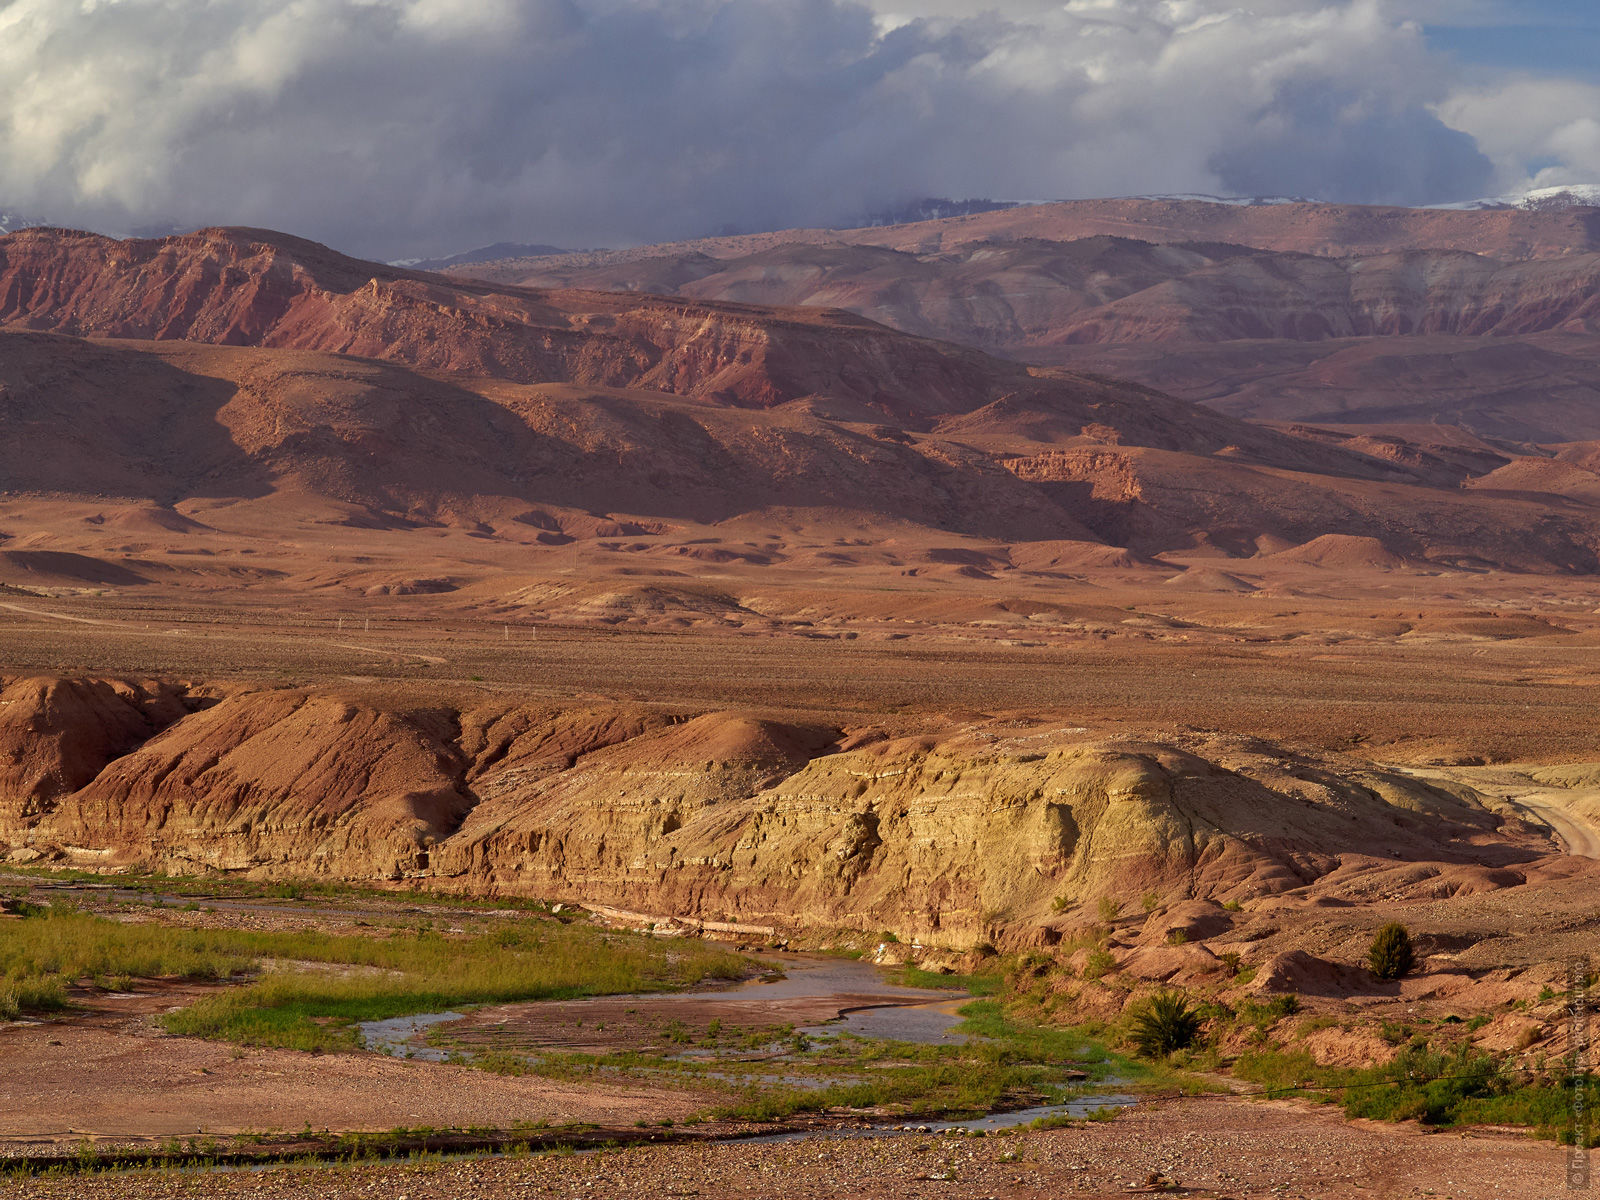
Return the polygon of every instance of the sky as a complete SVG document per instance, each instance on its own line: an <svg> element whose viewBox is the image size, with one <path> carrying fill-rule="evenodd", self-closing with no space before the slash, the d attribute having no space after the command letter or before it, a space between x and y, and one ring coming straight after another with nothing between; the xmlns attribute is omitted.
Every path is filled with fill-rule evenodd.
<svg viewBox="0 0 1600 1200"><path fill-rule="evenodd" d="M844 224L923 196L1035 200L1173 192L1299 196L1358 203L1435 204L1565 183L1600 183L1600 0L997 0L990 6L952 0L0 0L0 209L103 230L234 223L283 229L370 258L439 255L507 239L578 247L638 244L730 230Z"/></svg>

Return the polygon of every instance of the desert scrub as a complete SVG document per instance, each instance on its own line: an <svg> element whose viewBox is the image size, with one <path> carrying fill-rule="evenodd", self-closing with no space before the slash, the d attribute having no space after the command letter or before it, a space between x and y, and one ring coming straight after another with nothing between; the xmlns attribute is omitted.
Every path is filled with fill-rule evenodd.
<svg viewBox="0 0 1600 1200"><path fill-rule="evenodd" d="M1399 923L1390 923L1378 931L1371 944L1368 956L1370 969L1378 978L1392 980L1402 978L1413 970L1415 963L1415 954L1411 938L1405 926Z"/></svg>
<svg viewBox="0 0 1600 1200"><path fill-rule="evenodd" d="M1444 1051L1419 1043L1406 1046L1388 1063L1365 1069L1324 1067L1303 1051L1272 1051L1242 1055L1233 1066L1235 1076L1261 1085L1261 1095L1272 1097L1300 1094L1328 1104L1338 1104L1348 1116L1391 1121L1412 1120L1435 1126L1486 1124L1530 1127L1541 1138L1564 1138L1573 1092L1560 1071L1519 1071L1506 1059L1464 1044ZM1590 1109L1600 1104L1600 1079L1587 1082Z"/></svg>
<svg viewBox="0 0 1600 1200"><path fill-rule="evenodd" d="M1082 974L1083 979L1091 982L1096 981L1113 972L1118 968L1115 958L1107 949L1101 948L1093 951L1088 955Z"/></svg>

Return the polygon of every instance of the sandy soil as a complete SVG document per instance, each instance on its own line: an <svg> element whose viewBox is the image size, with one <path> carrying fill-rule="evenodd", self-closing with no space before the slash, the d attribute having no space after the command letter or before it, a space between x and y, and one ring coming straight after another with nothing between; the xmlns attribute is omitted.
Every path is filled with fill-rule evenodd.
<svg viewBox="0 0 1600 1200"><path fill-rule="evenodd" d="M1337 1115L1296 1105L1211 1097L1147 1105L1111 1123L977 1140L917 1135L869 1141L802 1141L776 1145L730 1143L650 1147L566 1156L305 1169L286 1168L228 1174L176 1175L134 1172L93 1179L40 1179L0 1183L0 1195L53 1200L90 1195L111 1200L154 1200L159 1197L392 1197L398 1200L495 1200L512 1196L609 1197L695 1196L715 1200L780 1197L808 1200L846 1196L875 1199L1035 1200L1066 1195L1089 1197L1125 1196L1157 1171L1177 1183L1184 1196L1298 1200L1392 1200L1424 1196L1468 1200L1560 1195L1565 1181L1565 1153L1554 1145L1494 1131L1426 1134L1414 1127L1343 1122Z"/></svg>
<svg viewBox="0 0 1600 1200"><path fill-rule="evenodd" d="M720 569L705 577L733 594L758 591L775 618L703 621L683 629L657 618L584 624L577 615L473 612L490 600L426 596L355 602L338 594L168 592L157 595L62 595L20 600L0 612L0 661L9 673L116 673L259 683L355 683L422 701L487 691L559 698L609 697L672 707L729 706L777 714L884 721L901 714L982 710L1054 714L1098 732L1196 727L1367 752L1400 760L1563 762L1592 753L1593 682L1600 677L1600 588L1584 580L1552 581L1536 595L1506 577L1439 578L1311 572L1327 596L1192 594L1115 576L1008 586L954 583L930 590L870 569L832 580L746 577ZM1462 613L1507 612L1470 620Z"/></svg>
<svg viewBox="0 0 1600 1200"><path fill-rule="evenodd" d="M150 1018L194 998L197 988L95 998L90 1012L58 1021L0 1026L0 1150L10 1151L89 1138L116 1141L237 1132L298 1131L308 1124L317 1130L388 1130L396 1127L509 1126L518 1122L630 1124L643 1117L682 1119L717 1099L691 1090L504 1077L462 1067L393 1059L375 1054L311 1055L299 1052L237 1048L226 1044L163 1034Z"/></svg>

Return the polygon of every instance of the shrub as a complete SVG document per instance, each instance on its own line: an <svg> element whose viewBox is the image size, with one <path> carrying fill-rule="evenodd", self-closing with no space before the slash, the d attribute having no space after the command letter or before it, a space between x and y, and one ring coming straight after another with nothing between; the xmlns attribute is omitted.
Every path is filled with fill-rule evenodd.
<svg viewBox="0 0 1600 1200"><path fill-rule="evenodd" d="M1120 915L1121 907L1120 902L1109 896L1101 896L1097 902L1097 910L1100 921L1107 924L1111 923Z"/></svg>
<svg viewBox="0 0 1600 1200"><path fill-rule="evenodd" d="M1131 1038L1139 1053L1147 1057L1162 1057L1190 1046L1197 1040L1203 1020L1181 993L1167 991L1154 994L1133 1016L1131 1022Z"/></svg>
<svg viewBox="0 0 1600 1200"><path fill-rule="evenodd" d="M1410 973L1415 965L1415 955L1410 935L1405 926L1399 923L1390 923L1379 930L1370 947L1368 957L1370 967L1374 974L1383 979L1398 979Z"/></svg>
<svg viewBox="0 0 1600 1200"><path fill-rule="evenodd" d="M1160 905L1160 896L1156 891L1152 890L1144 893L1141 897L1141 904L1146 914L1153 913Z"/></svg>
<svg viewBox="0 0 1600 1200"><path fill-rule="evenodd" d="M1241 955L1238 951L1225 951L1219 957L1225 971L1231 976L1239 974L1242 960Z"/></svg>
<svg viewBox="0 0 1600 1200"><path fill-rule="evenodd" d="M1174 928L1168 932L1166 939L1167 943L1174 946L1182 945L1187 943L1189 939L1187 931L1180 928Z"/></svg>
<svg viewBox="0 0 1600 1200"><path fill-rule="evenodd" d="M1264 1003L1251 1000L1242 1001L1239 1008L1239 1015L1249 1022L1264 1030L1268 1029L1282 1019L1298 1013L1301 1007L1298 996L1292 992L1276 996Z"/></svg>
<svg viewBox="0 0 1600 1200"><path fill-rule="evenodd" d="M1098 949L1091 952L1088 956L1081 976L1087 981L1095 981L1112 972L1116 969L1116 961L1109 951L1104 949Z"/></svg>

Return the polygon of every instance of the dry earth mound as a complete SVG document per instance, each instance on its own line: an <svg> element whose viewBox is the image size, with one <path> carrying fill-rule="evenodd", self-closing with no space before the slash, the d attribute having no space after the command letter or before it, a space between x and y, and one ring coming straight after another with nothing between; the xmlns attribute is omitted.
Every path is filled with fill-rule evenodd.
<svg viewBox="0 0 1600 1200"><path fill-rule="evenodd" d="M9 818L0 836L15 855L91 864L364 880L410 878L465 892L533 895L754 925L889 928L950 943L1054 940L1063 926L1057 912L1153 892L1177 905L1146 941L1180 927L1197 938L1217 936L1221 901L1323 894L1456 894L1480 875L1508 886L1552 849L1506 807L1348 758L1294 756L1276 746L1223 739L1152 742L961 722L910 736L784 723L726 711L681 718L624 707L399 708L350 695L292 689L242 692L175 719L172 696L101 681L32 681L6 689L8 727L30 731L28 762L0 779ZM30 734L43 721L55 732L41 741Z"/></svg>
<svg viewBox="0 0 1600 1200"><path fill-rule="evenodd" d="M1278 552L1274 557L1283 560L1336 569L1375 569L1390 570L1402 568L1407 564L1402 557L1394 553L1378 538L1331 533L1322 535L1296 547Z"/></svg>

